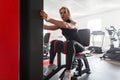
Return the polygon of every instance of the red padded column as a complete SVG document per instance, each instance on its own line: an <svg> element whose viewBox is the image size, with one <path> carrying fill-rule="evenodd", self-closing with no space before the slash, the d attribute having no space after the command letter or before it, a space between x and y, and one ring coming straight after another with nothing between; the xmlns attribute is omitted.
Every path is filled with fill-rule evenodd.
<svg viewBox="0 0 120 80"><path fill-rule="evenodd" d="M19 66L19 25L20 27L19 22L19 0L1 0L0 3L0 80L18 80Z"/></svg>

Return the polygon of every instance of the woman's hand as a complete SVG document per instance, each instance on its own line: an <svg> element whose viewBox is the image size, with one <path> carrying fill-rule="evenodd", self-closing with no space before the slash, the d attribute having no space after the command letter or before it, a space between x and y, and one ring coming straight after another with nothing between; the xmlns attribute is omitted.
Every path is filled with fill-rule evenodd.
<svg viewBox="0 0 120 80"><path fill-rule="evenodd" d="M70 23L74 25L76 24L76 22L72 20Z"/></svg>
<svg viewBox="0 0 120 80"><path fill-rule="evenodd" d="M48 19L48 14L42 10L40 12L40 16L42 16L42 18L46 20L47 22L49 18Z"/></svg>

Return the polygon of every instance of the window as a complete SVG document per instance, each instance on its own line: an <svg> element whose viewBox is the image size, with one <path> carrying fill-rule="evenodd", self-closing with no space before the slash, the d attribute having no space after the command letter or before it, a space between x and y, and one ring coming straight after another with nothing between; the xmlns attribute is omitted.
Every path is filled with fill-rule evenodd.
<svg viewBox="0 0 120 80"><path fill-rule="evenodd" d="M93 20L89 20L88 23L88 28L90 29L91 33L94 31L102 31L102 24L101 19L91 19ZM99 35L91 35L91 41L90 45L97 46L103 45L102 44L103 36Z"/></svg>
<svg viewBox="0 0 120 80"><path fill-rule="evenodd" d="M102 29L102 24L101 19L93 19L89 21L88 22L88 28L92 31L97 31Z"/></svg>

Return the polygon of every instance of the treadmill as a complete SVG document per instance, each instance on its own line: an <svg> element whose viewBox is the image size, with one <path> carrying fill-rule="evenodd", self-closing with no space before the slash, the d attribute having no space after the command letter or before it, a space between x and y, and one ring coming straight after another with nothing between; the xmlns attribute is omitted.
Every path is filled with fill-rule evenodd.
<svg viewBox="0 0 120 80"><path fill-rule="evenodd" d="M103 49L102 49L105 35L105 32L101 31L92 31L91 35L92 41L92 46L91 46L87 49L90 50L94 53L100 54L103 53ZM96 47L95 42L98 43L94 40L97 39L97 36L101 37L100 40L101 38L100 42L100 46L97 45Z"/></svg>

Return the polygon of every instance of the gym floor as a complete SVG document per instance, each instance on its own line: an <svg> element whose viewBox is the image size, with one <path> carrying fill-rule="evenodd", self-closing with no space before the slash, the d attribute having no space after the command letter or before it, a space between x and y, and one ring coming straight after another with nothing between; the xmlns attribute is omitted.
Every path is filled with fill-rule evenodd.
<svg viewBox="0 0 120 80"><path fill-rule="evenodd" d="M104 54L93 54L93 56L89 57L87 57L88 59L91 71L91 74L84 74L78 79L81 80L120 80L120 75L119 77L120 71L120 62L108 60L101 60L100 57L101 56ZM58 77L61 72L58 73L49 80L58 80Z"/></svg>

